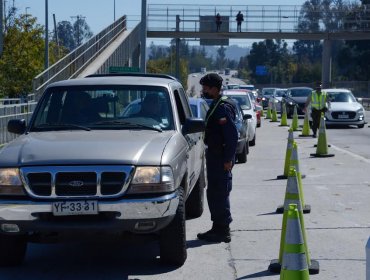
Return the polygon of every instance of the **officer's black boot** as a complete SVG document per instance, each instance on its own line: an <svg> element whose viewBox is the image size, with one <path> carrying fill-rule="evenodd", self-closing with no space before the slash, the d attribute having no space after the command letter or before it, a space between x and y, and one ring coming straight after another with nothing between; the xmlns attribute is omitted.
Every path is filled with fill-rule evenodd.
<svg viewBox="0 0 370 280"><path fill-rule="evenodd" d="M229 243L231 240L230 230L229 225L221 225L213 224L213 225L212 229L204 233L200 233L197 235L198 239L210 242L222 242Z"/></svg>

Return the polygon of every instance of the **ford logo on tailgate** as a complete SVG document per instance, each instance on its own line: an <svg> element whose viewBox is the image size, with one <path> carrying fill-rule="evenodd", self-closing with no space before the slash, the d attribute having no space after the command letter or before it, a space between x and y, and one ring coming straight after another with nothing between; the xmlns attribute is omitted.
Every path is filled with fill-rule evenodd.
<svg viewBox="0 0 370 280"><path fill-rule="evenodd" d="M69 186L74 187L81 187L85 184L83 183L85 182L76 180L74 181L69 182Z"/></svg>

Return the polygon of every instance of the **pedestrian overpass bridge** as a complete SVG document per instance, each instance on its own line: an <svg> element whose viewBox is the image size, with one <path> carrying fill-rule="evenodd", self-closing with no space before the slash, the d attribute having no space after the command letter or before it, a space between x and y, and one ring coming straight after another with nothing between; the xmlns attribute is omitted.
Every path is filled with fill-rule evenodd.
<svg viewBox="0 0 370 280"><path fill-rule="evenodd" d="M310 9L306 12L317 21L312 23L316 31L311 31L306 28L297 28L304 25L308 22L301 12L302 6L240 6L164 5L153 4L144 7L142 21L132 29L128 30L126 16L121 17L88 41L34 78L33 83L33 90L37 95L51 82L67 79L82 77L96 73L109 73L109 67L115 66L138 67L143 64L142 57L145 57L145 38L175 38L178 46L179 39L206 40L212 40L220 45L229 39L284 39L307 40L323 40L324 44L322 58L322 78L324 87L330 84L331 44L332 40L370 40L370 5L361 7L357 10L349 12L347 10L338 8L331 10L330 14L322 9ZM241 32L237 32L235 17L240 10L244 15L244 20L241 27ZM220 31L216 32L214 17L218 12L222 17L222 25ZM141 67L141 71L145 73L145 68Z"/></svg>

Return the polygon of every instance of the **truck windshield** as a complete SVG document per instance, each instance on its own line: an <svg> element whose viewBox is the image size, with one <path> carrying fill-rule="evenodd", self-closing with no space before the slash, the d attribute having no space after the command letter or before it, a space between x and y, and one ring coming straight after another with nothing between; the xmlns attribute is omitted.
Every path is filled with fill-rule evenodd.
<svg viewBox="0 0 370 280"><path fill-rule="evenodd" d="M30 131L62 130L67 129L75 129L83 127L91 130L96 129L149 129L159 131L174 129L173 118L169 94L166 88L157 86L106 86L92 86L67 87L53 87L48 89L38 104L33 121L30 125Z"/></svg>

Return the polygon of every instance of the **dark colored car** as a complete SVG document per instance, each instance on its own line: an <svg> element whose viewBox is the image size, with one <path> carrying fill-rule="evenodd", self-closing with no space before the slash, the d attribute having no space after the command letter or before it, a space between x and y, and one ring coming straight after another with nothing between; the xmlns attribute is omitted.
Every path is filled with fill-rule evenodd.
<svg viewBox="0 0 370 280"><path fill-rule="evenodd" d="M283 95L283 97L281 102L286 105L287 115L289 118L293 116L294 111L294 107L297 106L297 111L298 115L303 115L305 114L303 110L304 110L305 104L308 96L313 90L312 88L306 87L291 87L293 88L288 88L287 93ZM282 109L281 107L281 111L282 113Z"/></svg>
<svg viewBox="0 0 370 280"><path fill-rule="evenodd" d="M235 103L236 113L235 124L237 128L238 132L238 142L236 152L236 160L240 163L245 163L247 160L247 155L249 152L249 144L247 132L248 132L248 119L252 118L252 116L248 114L244 115L241 107L239 103L236 99L232 99ZM205 99L210 106L213 100L211 99Z"/></svg>
<svg viewBox="0 0 370 280"><path fill-rule="evenodd" d="M267 108L268 106L269 100L270 98L273 94L275 90L275 88L263 88L261 94L261 99L263 108Z"/></svg>
<svg viewBox="0 0 370 280"><path fill-rule="evenodd" d="M234 99L233 100L235 101L236 113L235 124L237 128L238 132L238 142L236 152L236 158L239 163L243 163L247 162L247 155L249 152L249 144L247 132L248 132L248 119L252 118L252 116L248 114L244 115L241 107L239 103Z"/></svg>

